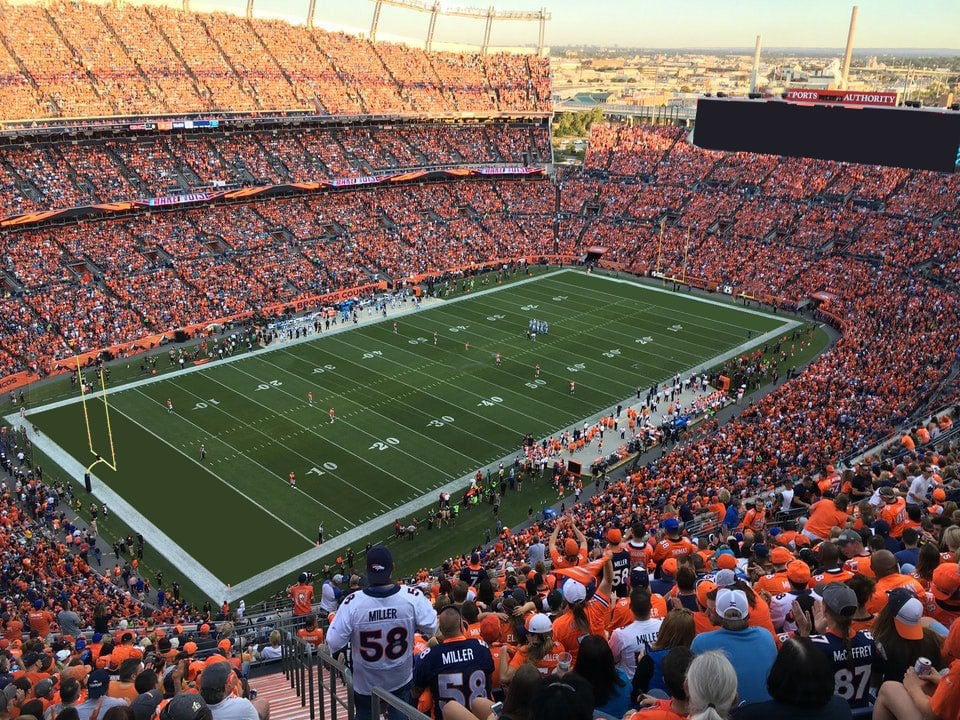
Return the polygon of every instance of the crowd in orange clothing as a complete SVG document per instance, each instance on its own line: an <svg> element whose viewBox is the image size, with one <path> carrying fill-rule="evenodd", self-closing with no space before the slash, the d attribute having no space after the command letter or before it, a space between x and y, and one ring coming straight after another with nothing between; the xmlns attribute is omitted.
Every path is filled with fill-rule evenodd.
<svg viewBox="0 0 960 720"><path fill-rule="evenodd" d="M525 165L551 162L547 129L542 125L523 123L480 124L425 122L416 124L362 127L329 126L246 130L229 134L170 134L86 141L82 144L13 145L0 148L0 215L9 215L131 199L164 196L220 186L238 187L342 179L411 168L493 164Z"/></svg>
<svg viewBox="0 0 960 720"><path fill-rule="evenodd" d="M26 120L51 117L88 117L150 115L218 110L239 111L299 110L323 114L381 114L395 112L550 111L549 59L522 55L429 53L403 45L373 42L353 36L267 20L251 20L221 13L184 12L160 6L96 6L60 0L44 8L33 4L0 7L0 63L5 71L0 86L1 120Z"/></svg>

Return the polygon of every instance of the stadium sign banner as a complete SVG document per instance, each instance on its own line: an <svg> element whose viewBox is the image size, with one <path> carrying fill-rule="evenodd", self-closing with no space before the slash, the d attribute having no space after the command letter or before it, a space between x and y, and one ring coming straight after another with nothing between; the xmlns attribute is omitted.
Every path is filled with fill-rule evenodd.
<svg viewBox="0 0 960 720"><path fill-rule="evenodd" d="M199 192L201 193L189 193L181 195L158 197L135 201L134 204L143 207L164 207L182 204L201 202L205 202L224 195L224 192L214 193Z"/></svg>
<svg viewBox="0 0 960 720"><path fill-rule="evenodd" d="M486 175L519 174L527 174L542 173L544 172L543 168L531 167L491 167L489 168L479 168L478 170L479 174Z"/></svg>
<svg viewBox="0 0 960 720"><path fill-rule="evenodd" d="M796 88L791 88L786 91L786 100L791 102L814 103L826 103L859 106L880 106L893 107L897 106L898 92L862 91L836 90Z"/></svg>
<svg viewBox="0 0 960 720"><path fill-rule="evenodd" d="M0 392L8 392L41 379L41 375L27 371L23 371L1 378L0 379Z"/></svg>
<svg viewBox="0 0 960 720"><path fill-rule="evenodd" d="M334 187L341 187L377 183L382 179L375 176L358 176L360 177L342 178L335 178L330 181L330 185Z"/></svg>

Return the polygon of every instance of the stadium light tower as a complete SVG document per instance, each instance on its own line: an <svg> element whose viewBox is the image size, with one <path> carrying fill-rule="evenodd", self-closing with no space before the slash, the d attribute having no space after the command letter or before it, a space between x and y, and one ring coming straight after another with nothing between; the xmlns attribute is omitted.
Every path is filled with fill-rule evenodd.
<svg viewBox="0 0 960 720"><path fill-rule="evenodd" d="M448 7L444 0L373 0L374 7L369 36L372 41L376 40L382 8L386 5L430 14L425 46L428 51L432 48L436 27L436 22L439 16L461 17L485 21L482 49L483 54L488 51L493 20L532 22L539 22L537 53L542 55L545 48L545 24L552 16L545 8L535 11L512 11L496 10L492 5L487 8ZM310 19L316 0L310 0L311 4Z"/></svg>
<svg viewBox="0 0 960 720"><path fill-rule="evenodd" d="M848 83L848 76L851 60L856 29L856 25L858 13L858 5L853 5L845 50L842 68L841 81L842 86L841 89L847 89Z"/></svg>

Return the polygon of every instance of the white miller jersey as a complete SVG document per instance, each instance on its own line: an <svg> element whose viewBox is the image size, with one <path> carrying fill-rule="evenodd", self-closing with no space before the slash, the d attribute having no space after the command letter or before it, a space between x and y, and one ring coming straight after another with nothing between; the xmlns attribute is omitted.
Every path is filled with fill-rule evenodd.
<svg viewBox="0 0 960 720"><path fill-rule="evenodd" d="M437 614L428 598L419 589L400 585L370 588L352 593L341 604L327 634L327 642L332 652L337 653L349 643L351 648L354 688L359 694L370 695L374 686L390 691L400 688L412 679L413 656L412 650L415 631L429 637L436 631Z"/></svg>

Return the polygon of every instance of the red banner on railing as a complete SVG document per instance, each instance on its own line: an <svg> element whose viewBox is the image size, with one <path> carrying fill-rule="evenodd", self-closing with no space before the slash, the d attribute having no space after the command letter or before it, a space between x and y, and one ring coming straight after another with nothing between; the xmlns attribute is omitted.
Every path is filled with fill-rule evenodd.
<svg viewBox="0 0 960 720"><path fill-rule="evenodd" d="M868 91L830 90L823 89L789 88L786 93L786 100L791 102L812 103L824 103L859 106L884 106L893 107L897 106L898 92Z"/></svg>

